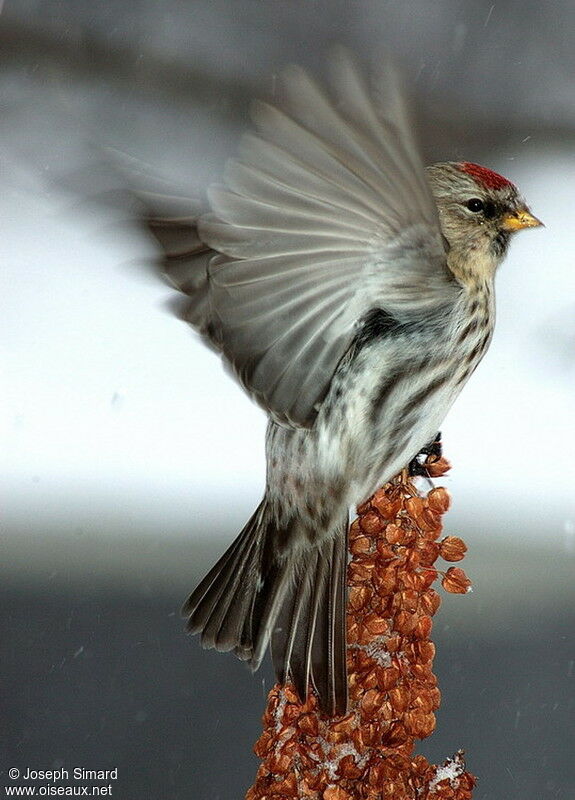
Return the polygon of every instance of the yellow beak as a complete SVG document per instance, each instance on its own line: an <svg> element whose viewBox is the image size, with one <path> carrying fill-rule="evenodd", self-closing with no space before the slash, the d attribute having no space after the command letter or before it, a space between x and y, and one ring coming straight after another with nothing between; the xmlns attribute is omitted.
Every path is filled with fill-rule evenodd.
<svg viewBox="0 0 575 800"><path fill-rule="evenodd" d="M529 228L543 226L542 222L531 214L526 208L524 208L507 214L503 217L501 226L504 230L514 232L525 228Z"/></svg>

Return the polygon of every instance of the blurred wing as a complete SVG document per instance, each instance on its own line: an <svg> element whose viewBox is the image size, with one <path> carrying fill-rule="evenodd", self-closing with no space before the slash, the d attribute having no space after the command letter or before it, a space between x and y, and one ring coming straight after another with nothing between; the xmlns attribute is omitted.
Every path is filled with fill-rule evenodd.
<svg viewBox="0 0 575 800"><path fill-rule="evenodd" d="M348 55L342 51L334 63L334 89L330 94L317 86L303 70L292 66L283 75L284 100L280 108L258 103L253 113L257 133L244 137L239 159L228 163L224 188L213 189L210 198L214 213L199 220L202 240L229 258L212 261L209 267L211 309L218 325L222 350L244 386L279 421L306 426L312 424L336 368L368 310L380 307L400 321L427 315L452 301L457 289L447 269L437 213L394 74L379 76L377 90L371 90Z"/></svg>
<svg viewBox="0 0 575 800"><path fill-rule="evenodd" d="M303 70L291 66L282 77L283 101L280 108L260 103L253 108L256 133L244 137L239 158L227 164L224 187L212 190L210 197L213 213L199 219L200 239L223 255L213 259L208 266L211 323L217 343L245 388L279 422L310 427L341 359L366 313L379 307L400 321L426 316L452 301L457 289L447 269L437 213L394 74L390 70L378 78L377 89L370 88L346 52L342 51L334 62L333 91L324 91Z"/></svg>
<svg viewBox="0 0 575 800"><path fill-rule="evenodd" d="M199 201L186 198L141 191L130 189L130 197L138 203L138 216L143 224L156 240L161 249L162 257L156 265L171 284L190 297L183 307L182 303L173 304L174 310L208 339L209 344L210 338L205 328L209 323L210 313L208 271L208 264L215 254L199 237L197 226L198 219L204 209Z"/></svg>

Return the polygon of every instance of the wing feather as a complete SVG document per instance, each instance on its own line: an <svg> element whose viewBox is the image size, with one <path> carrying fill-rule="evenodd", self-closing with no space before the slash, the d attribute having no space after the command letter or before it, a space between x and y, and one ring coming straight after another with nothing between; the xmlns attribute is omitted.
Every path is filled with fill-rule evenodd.
<svg viewBox="0 0 575 800"><path fill-rule="evenodd" d="M347 52L339 51L332 64L332 89L324 88L299 67L289 67L282 76L279 104L255 103L253 110L255 131L244 136L238 157L227 164L223 185L210 191L211 212L199 218L199 239L219 254L208 265L209 324L204 326L245 388L278 422L299 426L311 426L336 369L363 318L372 308L380 308L401 322L434 314L453 302L460 289L447 269L436 207L429 188L402 93L393 70L384 67L375 84L370 85Z"/></svg>

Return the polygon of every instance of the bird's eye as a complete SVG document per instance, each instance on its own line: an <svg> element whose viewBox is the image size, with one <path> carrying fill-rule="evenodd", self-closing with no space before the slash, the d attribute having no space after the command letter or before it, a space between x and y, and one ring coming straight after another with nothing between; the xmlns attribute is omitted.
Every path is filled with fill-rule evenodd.
<svg viewBox="0 0 575 800"><path fill-rule="evenodd" d="M482 200L478 198L471 198L467 203L467 208L471 211L476 213L484 210L484 204Z"/></svg>

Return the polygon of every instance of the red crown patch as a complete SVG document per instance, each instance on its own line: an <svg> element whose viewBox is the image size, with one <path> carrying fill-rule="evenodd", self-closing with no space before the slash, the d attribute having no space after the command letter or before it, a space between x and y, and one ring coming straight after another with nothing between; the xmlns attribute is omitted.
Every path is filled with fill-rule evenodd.
<svg viewBox="0 0 575 800"><path fill-rule="evenodd" d="M469 162L462 162L459 166L460 170L471 176L486 188L495 190L514 185L509 180L497 173L485 167Z"/></svg>

